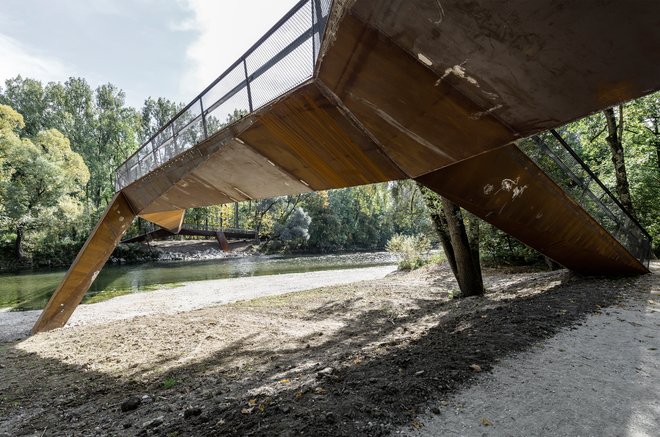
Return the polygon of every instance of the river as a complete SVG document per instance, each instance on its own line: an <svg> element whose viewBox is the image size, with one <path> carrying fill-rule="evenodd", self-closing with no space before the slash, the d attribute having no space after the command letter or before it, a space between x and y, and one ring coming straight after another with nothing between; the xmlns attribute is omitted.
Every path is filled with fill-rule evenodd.
<svg viewBox="0 0 660 437"><path fill-rule="evenodd" d="M396 264L396 259L392 254L385 252L368 252L325 255L288 256L278 255L264 255L226 258L213 260L195 261L158 262L135 265L111 265L104 267L92 285L83 302L100 300L129 292L140 292L165 287L172 287L179 283L212 279L290 273L295 273L389 265ZM67 270L30 271L0 275L0 308L10 308L17 311L39 309L43 308Z"/></svg>

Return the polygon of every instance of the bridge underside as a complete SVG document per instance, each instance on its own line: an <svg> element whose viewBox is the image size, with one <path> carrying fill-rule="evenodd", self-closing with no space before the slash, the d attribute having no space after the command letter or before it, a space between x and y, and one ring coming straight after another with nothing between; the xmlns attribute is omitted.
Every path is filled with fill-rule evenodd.
<svg viewBox="0 0 660 437"><path fill-rule="evenodd" d="M123 222L110 206L98 229L122 229L134 216L166 218L167 225L176 227L178 215L187 208L409 178L413 178L572 270L584 273L641 274L648 270L512 142L615 104L647 94L660 87L660 64L652 54L660 45L660 21L650 2L570 1L542 2L442 1L430 0L334 1L313 78L265 106L234 123L124 188L116 197L115 203L126 202ZM93 234L32 331L37 332L63 326L120 237L96 239Z"/></svg>

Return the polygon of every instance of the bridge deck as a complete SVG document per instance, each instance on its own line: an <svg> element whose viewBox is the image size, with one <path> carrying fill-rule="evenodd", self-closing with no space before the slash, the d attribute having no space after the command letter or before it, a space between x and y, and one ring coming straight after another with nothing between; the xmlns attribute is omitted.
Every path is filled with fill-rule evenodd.
<svg viewBox="0 0 660 437"><path fill-rule="evenodd" d="M231 74L226 73L118 170L119 199L126 199L133 214L172 214L172 221L185 208L408 178L414 178L565 266L582 273L623 274L645 273L648 241L639 229L626 241L603 226L516 145L519 140L615 104L660 89L660 64L651 54L660 44L660 15L652 2L571 1L545 2L512 1L505 4L490 1L370 0L334 1L329 17L327 1L308 0L300 2L278 27L294 37L264 65L281 75L269 76L266 67L249 72L249 61L262 46L254 48L227 72L244 68L244 78L223 88L229 91L216 101L208 98ZM66 277L34 328L34 332L61 326L85 293L95 271L90 271L84 282ZM301 48L308 47L314 69L293 79L294 86L281 86L291 71L277 67ZM240 93L247 95L246 115L226 126L215 123L212 114ZM265 98L254 100L265 77L281 78L271 88L286 91L267 104ZM303 15L310 17L310 28L292 32L288 23ZM71 269L77 273L91 252L94 235ZM111 208L102 220L102 227L118 222Z"/></svg>

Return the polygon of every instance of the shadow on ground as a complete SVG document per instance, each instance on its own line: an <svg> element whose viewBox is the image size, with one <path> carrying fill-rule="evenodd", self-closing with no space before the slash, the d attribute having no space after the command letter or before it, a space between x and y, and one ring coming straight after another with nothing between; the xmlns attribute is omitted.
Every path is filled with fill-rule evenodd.
<svg viewBox="0 0 660 437"><path fill-rule="evenodd" d="M402 425L414 425L417 415L439 400L445 399L506 356L522 351L554 335L559 329L576 324L587 315L617 303L626 292L647 290L651 282L642 278L615 280L571 277L565 272L530 274L519 280L493 282L497 291L480 298L449 300L445 292L431 290L428 298L417 297L404 311L356 291L355 295L317 303L300 315L306 324L323 326L324 321L343 324L330 334L319 331L303 337L296 345L277 349L255 340L259 333L247 333L200 361L172 368L166 375L178 383L173 387L165 387L162 378L115 377L25 352L16 344L0 345L0 368L6 377L0 384L0 433L57 435L70 433L145 435L383 435ZM150 393L138 410L122 413L119 404L130 396L139 396ZM447 269L440 271L442 285L449 284ZM252 363L248 366L236 367L235 362ZM286 305L296 305L294 294ZM375 290L387 280L371 285ZM166 363L152 362L154 368Z"/></svg>

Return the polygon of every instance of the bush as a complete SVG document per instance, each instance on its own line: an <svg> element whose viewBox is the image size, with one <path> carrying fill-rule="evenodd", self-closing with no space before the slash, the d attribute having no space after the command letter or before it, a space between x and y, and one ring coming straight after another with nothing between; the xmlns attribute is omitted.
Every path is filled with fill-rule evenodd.
<svg viewBox="0 0 660 437"><path fill-rule="evenodd" d="M395 234L387 243L386 248L388 251L397 254L400 258L398 266L400 270L413 270L428 264L430 259L429 253L430 249L430 242L426 236L421 234L409 236L399 234Z"/></svg>

